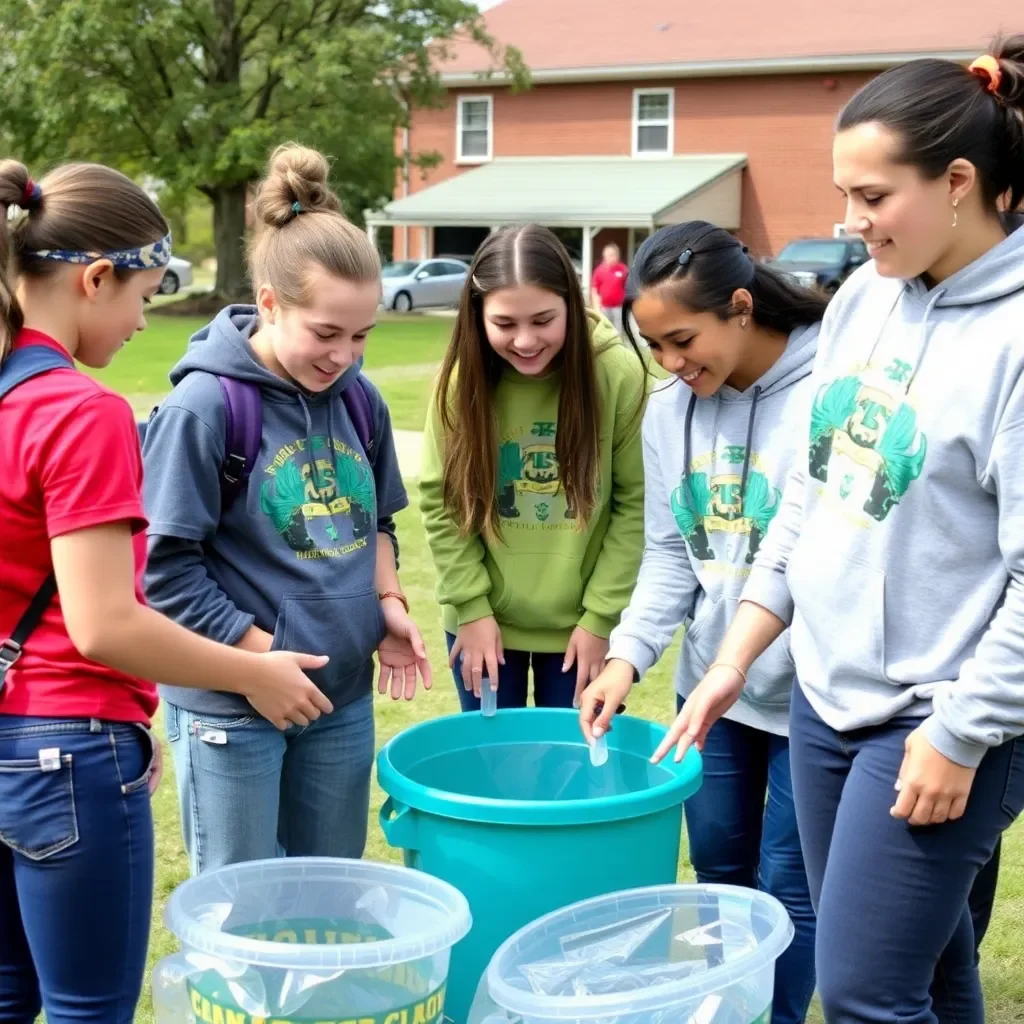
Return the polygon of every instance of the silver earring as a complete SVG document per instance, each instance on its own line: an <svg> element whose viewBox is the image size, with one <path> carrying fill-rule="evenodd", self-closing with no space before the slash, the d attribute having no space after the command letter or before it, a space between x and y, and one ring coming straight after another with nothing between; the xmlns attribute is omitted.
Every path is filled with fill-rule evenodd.
<svg viewBox="0 0 1024 1024"><path fill-rule="evenodd" d="M952 202L953 210L952 227L955 228L957 227L958 219L957 208L959 200L958 198L954 198Z"/></svg>
<svg viewBox="0 0 1024 1024"><path fill-rule="evenodd" d="M748 319L745 317L741 319L741 328L746 329L748 323Z"/></svg>

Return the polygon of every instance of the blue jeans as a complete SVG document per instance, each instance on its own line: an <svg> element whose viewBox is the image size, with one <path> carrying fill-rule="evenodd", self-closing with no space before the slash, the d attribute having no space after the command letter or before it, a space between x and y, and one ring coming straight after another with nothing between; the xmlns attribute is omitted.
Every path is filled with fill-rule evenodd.
<svg viewBox="0 0 1024 1024"><path fill-rule="evenodd" d="M771 1024L797 1024L804 1021L815 989L815 921L802 854L793 799L788 739L723 718L710 729L703 751L703 784L684 804L690 858L699 882L739 885L769 893L784 905L795 928L794 940L776 964ZM708 947L709 964L720 962L721 948ZM685 701L677 695L677 707L681 709Z"/></svg>
<svg viewBox="0 0 1024 1024"><path fill-rule="evenodd" d="M142 985L150 925L154 867L153 826L148 785L153 763L153 738L141 727L80 719L62 720L0 715L0 1023L32 1024L43 1007L49 1024L131 1024Z"/></svg>
<svg viewBox="0 0 1024 1024"><path fill-rule="evenodd" d="M361 857L366 843L371 772L374 754L373 695L369 693L302 728L295 726L283 732L255 713L233 717L198 714L165 703L165 720L176 773L184 839L193 874L234 863L283 856Z"/></svg>
<svg viewBox="0 0 1024 1024"><path fill-rule="evenodd" d="M575 663L568 672L562 672L564 653L536 653L514 650L504 650L505 665L499 667L499 685L497 693L497 705L499 709L526 707L529 693L529 674L532 665L534 706L550 708L573 708L576 684L576 668ZM460 655L452 671L462 711L480 711L480 701L471 690L466 690L461 672L462 660ZM446 632L447 647L450 653L457 637Z"/></svg>
<svg viewBox="0 0 1024 1024"><path fill-rule="evenodd" d="M976 957L974 929L968 899L979 872L989 863L1000 836L1024 808L1024 740L1011 741L988 752L977 771L964 816L937 826L913 827L889 815L907 735L921 724L919 719L899 718L879 726L837 734L816 715L798 686L791 707L791 757L795 798L811 893L818 914L817 961L819 992L828 1024L898 1021L902 1024L983 1024L984 1006Z"/></svg>

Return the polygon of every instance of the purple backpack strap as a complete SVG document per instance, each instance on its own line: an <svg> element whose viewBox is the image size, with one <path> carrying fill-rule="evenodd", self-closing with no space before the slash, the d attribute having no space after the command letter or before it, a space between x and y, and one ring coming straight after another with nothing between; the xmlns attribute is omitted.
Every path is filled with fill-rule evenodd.
<svg viewBox="0 0 1024 1024"><path fill-rule="evenodd" d="M227 510L245 487L258 456L262 434L262 400L258 385L229 377L217 375L224 399L225 419L225 452L221 472L222 513Z"/></svg>
<svg viewBox="0 0 1024 1024"><path fill-rule="evenodd" d="M372 406L366 380L361 373L357 375L355 386L350 386L342 392L343 401L351 419L358 438L372 467L376 458L375 431Z"/></svg>

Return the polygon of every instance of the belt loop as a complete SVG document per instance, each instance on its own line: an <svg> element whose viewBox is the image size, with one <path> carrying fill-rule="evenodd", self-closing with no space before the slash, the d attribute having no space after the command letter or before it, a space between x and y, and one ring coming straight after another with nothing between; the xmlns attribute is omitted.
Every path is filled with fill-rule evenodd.
<svg viewBox="0 0 1024 1024"><path fill-rule="evenodd" d="M90 734L97 734L102 733L103 729L102 723L99 719L91 718L90 721Z"/></svg>

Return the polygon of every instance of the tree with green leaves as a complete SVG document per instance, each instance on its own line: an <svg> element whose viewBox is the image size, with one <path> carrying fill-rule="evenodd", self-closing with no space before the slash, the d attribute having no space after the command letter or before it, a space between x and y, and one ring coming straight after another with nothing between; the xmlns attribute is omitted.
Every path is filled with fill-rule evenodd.
<svg viewBox="0 0 1024 1024"><path fill-rule="evenodd" d="M245 296L244 242L247 194L275 144L293 139L320 149L332 158L334 181L350 216L356 218L391 195L397 167L406 159L429 163L432 154L396 154L393 140L414 107L436 104L443 95L436 69L452 38L470 38L487 48L518 85L528 77L516 50L499 48L485 33L477 8L464 0L133 0L0 0L0 66L5 95L0 107L0 141L33 167L69 159L95 159L155 180L179 199L197 189L212 203L217 261L216 292L225 299Z"/></svg>

